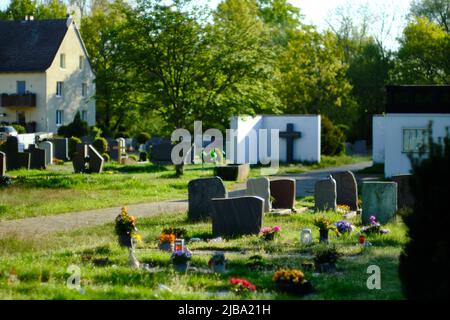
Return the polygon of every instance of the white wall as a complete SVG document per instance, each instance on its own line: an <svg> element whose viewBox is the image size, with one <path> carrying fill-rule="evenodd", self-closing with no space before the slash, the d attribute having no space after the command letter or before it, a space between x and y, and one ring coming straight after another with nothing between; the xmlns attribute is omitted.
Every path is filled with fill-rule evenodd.
<svg viewBox="0 0 450 320"><path fill-rule="evenodd" d="M294 161L301 161L320 162L320 150L321 142L320 138L321 128L321 119L319 115L294 115L278 116L268 115L260 116L253 117L245 116L233 117L230 122L230 129L238 129L237 146L237 157L234 158L236 162L241 163L245 161L254 164L260 162L258 144L253 142L249 143L247 141L250 134L251 130L255 130L258 136L258 129L267 129L269 137L271 129L279 129L280 132L286 131L288 123L293 123L295 131L301 132L301 138L294 140ZM280 139L279 150L279 158L281 162L286 162L286 139ZM252 160L249 156L249 150L258 157ZM270 137L268 139L269 145L269 154L271 154Z"/></svg>
<svg viewBox="0 0 450 320"><path fill-rule="evenodd" d="M383 125L384 123L384 116L378 115L373 117L373 132L372 155L374 163L384 163L385 147L384 138L385 140L385 134L384 136L385 130Z"/></svg>
<svg viewBox="0 0 450 320"><path fill-rule="evenodd" d="M385 177L390 177L394 175L411 173L411 165L407 154L402 152L403 148L403 128L427 128L431 120L433 123L433 139L436 140L440 137L445 137L446 133L446 127L450 127L450 114L386 114L385 118L380 118L382 122L381 127L374 127L374 130L384 130L384 142L385 150L384 154L385 172ZM380 134L374 131L374 136Z"/></svg>

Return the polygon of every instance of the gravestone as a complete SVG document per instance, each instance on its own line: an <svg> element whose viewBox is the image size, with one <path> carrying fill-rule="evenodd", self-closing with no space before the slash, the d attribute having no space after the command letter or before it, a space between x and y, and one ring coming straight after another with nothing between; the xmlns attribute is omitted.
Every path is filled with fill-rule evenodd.
<svg viewBox="0 0 450 320"><path fill-rule="evenodd" d="M88 145L89 168L89 172L94 173L101 173L103 169L104 159L92 145Z"/></svg>
<svg viewBox="0 0 450 320"><path fill-rule="evenodd" d="M152 163L159 164L172 164L171 153L174 146L171 142L165 142L160 144L154 145L151 147L150 158Z"/></svg>
<svg viewBox="0 0 450 320"><path fill-rule="evenodd" d="M30 153L30 169L46 169L46 151L42 149L38 148L34 145L29 145L27 152Z"/></svg>
<svg viewBox="0 0 450 320"><path fill-rule="evenodd" d="M293 179L279 179L270 181L270 194L272 198L272 209L294 209L295 204L296 192L296 181Z"/></svg>
<svg viewBox="0 0 450 320"><path fill-rule="evenodd" d="M331 175L327 178L316 182L315 187L315 211L319 211L336 210L336 198L337 200L336 182Z"/></svg>
<svg viewBox="0 0 450 320"><path fill-rule="evenodd" d="M23 168L30 169L30 162L31 158L29 153L23 152L19 152L19 145L18 138L14 136L9 136L6 140L4 150L5 148L6 158L7 170L17 170Z"/></svg>
<svg viewBox="0 0 450 320"><path fill-rule="evenodd" d="M213 237L229 237L258 234L261 229L264 211L264 199L254 196L245 196L247 197L242 197L219 199L212 199L212 229Z"/></svg>
<svg viewBox="0 0 450 320"><path fill-rule="evenodd" d="M367 144L366 140L358 140L353 144L352 149L353 154L360 155L368 154L367 153Z"/></svg>
<svg viewBox="0 0 450 320"><path fill-rule="evenodd" d="M6 172L6 155L5 153L0 151L0 177L3 176L5 176Z"/></svg>
<svg viewBox="0 0 450 320"><path fill-rule="evenodd" d="M54 157L60 160L67 161L71 160L70 159L68 153L68 139L66 138L54 138L50 140L53 144Z"/></svg>
<svg viewBox="0 0 450 320"><path fill-rule="evenodd" d="M228 164L230 165L220 166L216 166L214 169L215 175L220 177L222 180L227 181L243 181L247 179L250 172L250 165L248 164Z"/></svg>
<svg viewBox="0 0 450 320"><path fill-rule="evenodd" d="M82 144L77 144L76 149L76 153L73 159L72 158L72 163L74 168L74 172L77 173L82 173L86 172L87 169L86 164L87 166L88 149L87 145L80 143Z"/></svg>
<svg viewBox="0 0 450 320"><path fill-rule="evenodd" d="M108 147L110 159L113 161L119 161L119 153L120 155L119 147L119 143L118 141L113 139L109 139L108 142Z"/></svg>
<svg viewBox="0 0 450 320"><path fill-rule="evenodd" d="M188 219L191 221L198 221L210 218L212 211L212 198L227 198L227 192L225 187L221 178L217 177L212 177L210 178L203 178L192 180L188 183Z"/></svg>
<svg viewBox="0 0 450 320"><path fill-rule="evenodd" d="M53 163L54 154L53 153L53 144L49 141L41 141L43 142L39 142L38 147L39 148L45 151L45 161L46 165L49 165Z"/></svg>
<svg viewBox="0 0 450 320"><path fill-rule="evenodd" d="M397 183L393 182L364 182L362 185L362 222L366 225L370 223L370 216L375 216L378 222L382 224L387 223L395 218L395 214L397 210Z"/></svg>
<svg viewBox="0 0 450 320"><path fill-rule="evenodd" d="M294 140L300 138L301 138L301 132L295 132L294 129L294 124L290 123L287 124L287 130L284 132L280 132L278 137L286 139L286 163L293 163L294 161L293 156L294 144Z"/></svg>
<svg viewBox="0 0 450 320"><path fill-rule="evenodd" d="M355 177L353 173L349 171L341 172L332 173L332 177L336 180L336 188L337 198L336 200L338 205L348 205L352 211L358 210L358 198L357 183Z"/></svg>
<svg viewBox="0 0 450 320"><path fill-rule="evenodd" d="M415 201L411 188L411 182L412 174L406 174L404 175L400 175L392 176L391 179L392 181L397 183L397 200L398 208L400 209L413 208Z"/></svg>
<svg viewBox="0 0 450 320"><path fill-rule="evenodd" d="M260 178L255 178L247 180L247 184L246 193L247 196L256 196L260 197L264 199L264 212L269 212L271 209L271 201L270 196L271 198L270 189L270 180L266 177L258 177Z"/></svg>

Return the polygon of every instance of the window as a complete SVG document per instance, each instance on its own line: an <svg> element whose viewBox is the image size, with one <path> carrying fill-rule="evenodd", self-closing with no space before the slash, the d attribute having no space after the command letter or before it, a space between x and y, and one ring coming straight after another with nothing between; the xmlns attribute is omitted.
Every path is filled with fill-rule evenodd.
<svg viewBox="0 0 450 320"><path fill-rule="evenodd" d="M64 68L63 69L66 67L65 54L60 54L60 68Z"/></svg>
<svg viewBox="0 0 450 320"><path fill-rule="evenodd" d="M58 81L57 83L56 90L56 96L61 97L63 96L63 83L62 81Z"/></svg>
<svg viewBox="0 0 450 320"><path fill-rule="evenodd" d="M87 110L82 110L81 116L82 120L87 122L88 119L86 118L88 117Z"/></svg>
<svg viewBox="0 0 450 320"><path fill-rule="evenodd" d="M414 152L416 153L423 150L423 151L428 152L429 129L425 128L403 128L403 153L407 153Z"/></svg>
<svg viewBox="0 0 450 320"><path fill-rule="evenodd" d="M61 125L63 124L63 110L57 110L56 113L56 125L60 126Z"/></svg>
<svg viewBox="0 0 450 320"><path fill-rule="evenodd" d="M82 83L82 97L86 97L87 93L87 85L86 83Z"/></svg>
<svg viewBox="0 0 450 320"><path fill-rule="evenodd" d="M26 90L26 82L24 81L17 81L17 94L21 95L25 94Z"/></svg>
<svg viewBox="0 0 450 320"><path fill-rule="evenodd" d="M79 69L82 70L84 66L84 56L79 56Z"/></svg>

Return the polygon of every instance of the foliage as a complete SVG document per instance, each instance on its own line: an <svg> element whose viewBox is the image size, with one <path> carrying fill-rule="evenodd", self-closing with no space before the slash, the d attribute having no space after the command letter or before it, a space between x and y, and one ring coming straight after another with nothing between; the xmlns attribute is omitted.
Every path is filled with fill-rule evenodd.
<svg viewBox="0 0 450 320"><path fill-rule="evenodd" d="M425 17L441 26L447 33L450 33L450 0L415 0L411 6L411 13L410 13L412 17Z"/></svg>
<svg viewBox="0 0 450 320"><path fill-rule="evenodd" d="M72 160L75 155L77 151L76 146L77 148L77 144L81 143L81 139L80 139L77 137L73 136L69 138L68 143L68 150L69 156Z"/></svg>
<svg viewBox="0 0 450 320"><path fill-rule="evenodd" d="M135 137L135 141L136 140L138 144L145 144L150 138L150 134L149 134L146 132L141 132Z"/></svg>
<svg viewBox="0 0 450 320"><path fill-rule="evenodd" d="M23 125L17 124L12 124L11 126L16 130L18 134L22 134L27 133L25 127L21 126Z"/></svg>
<svg viewBox="0 0 450 320"><path fill-rule="evenodd" d="M250 268L252 270L261 270L267 267L268 265L267 261L260 255L253 255L249 257L247 262L245 263L246 267Z"/></svg>
<svg viewBox="0 0 450 320"><path fill-rule="evenodd" d="M381 224L376 221L376 217L375 216L371 216L370 219L370 224L371 225L362 227L360 232L364 234L384 234L390 232L388 231L390 230L381 228Z"/></svg>
<svg viewBox="0 0 450 320"><path fill-rule="evenodd" d="M335 126L328 117L322 115L321 120L321 153L325 155L337 155L341 154L345 152L345 142L346 138L342 130Z"/></svg>
<svg viewBox="0 0 450 320"><path fill-rule="evenodd" d="M260 232L261 232L263 240L273 240L276 235L281 231L281 227L279 226L275 226L273 227L265 227L261 228Z"/></svg>
<svg viewBox="0 0 450 320"><path fill-rule="evenodd" d="M171 260L173 264L179 264L188 262L192 257L192 252L187 249L186 249L182 251L174 251L171 256Z"/></svg>
<svg viewBox="0 0 450 320"><path fill-rule="evenodd" d="M353 226L349 221L343 220L336 222L335 225L339 233L343 234L346 233L351 233L353 229Z"/></svg>
<svg viewBox="0 0 450 320"><path fill-rule="evenodd" d="M94 140L102 137L103 131L101 128L94 126L89 128L89 136Z"/></svg>
<svg viewBox="0 0 450 320"><path fill-rule="evenodd" d="M12 178L10 176L6 176L7 175L3 176L0 176L0 187L6 187L12 184Z"/></svg>
<svg viewBox="0 0 450 320"><path fill-rule="evenodd" d="M187 237L187 231L185 228L179 227L164 227L162 231L162 233L175 235L175 237L179 239L183 239Z"/></svg>
<svg viewBox="0 0 450 320"><path fill-rule="evenodd" d="M103 153L102 156L103 157L105 162L109 162L110 160L110 155L107 153Z"/></svg>
<svg viewBox="0 0 450 320"><path fill-rule="evenodd" d="M68 125L64 126L61 126L58 130L58 135L66 137L82 137L87 135L88 133L88 126L87 122L83 121L79 112L77 112L74 117L73 121Z"/></svg>
<svg viewBox="0 0 450 320"><path fill-rule="evenodd" d="M446 299L450 294L450 279L448 273L450 268L448 227L450 223L448 213L450 209L447 199L450 192L448 182L450 178L450 139L447 131L447 137L434 142L430 133L429 152L426 157L415 158L411 156L412 168L411 190L415 200L412 212L404 214L403 220L407 228L408 242L405 246L400 257L400 263L399 272L405 295L408 299ZM418 272L423 273L424 277L417 277Z"/></svg>
<svg viewBox="0 0 450 320"><path fill-rule="evenodd" d="M338 252L337 248L334 244L330 245L323 244L318 246L314 248L313 252L314 256L314 261L316 265L327 263L333 264L337 262L338 258L340 257L340 253Z"/></svg>
<svg viewBox="0 0 450 320"><path fill-rule="evenodd" d="M138 238L138 235L136 225L136 219L134 216L130 216L126 207L123 207L120 214L116 217L115 222L115 233L119 236L128 236L136 238Z"/></svg>
<svg viewBox="0 0 450 320"><path fill-rule="evenodd" d="M336 227L333 223L332 220L328 218L324 215L321 215L314 218L314 225L320 229L318 230L331 230L336 232L337 234L338 232Z"/></svg>
<svg viewBox="0 0 450 320"><path fill-rule="evenodd" d="M97 138L96 138L93 143L93 147L101 154L102 154L106 153L108 146L107 140L105 138L101 137Z"/></svg>
<svg viewBox="0 0 450 320"><path fill-rule="evenodd" d="M304 273L299 270L295 269L281 269L277 271L276 271L272 278L273 282L287 282L297 284L301 284L304 282L305 278Z"/></svg>
<svg viewBox="0 0 450 320"><path fill-rule="evenodd" d="M234 292L238 294L245 294L256 291L256 286L252 284L252 283L245 279L235 278L231 278L229 282L232 286Z"/></svg>
<svg viewBox="0 0 450 320"><path fill-rule="evenodd" d="M34 18L42 20L47 19L62 19L66 18L67 12L67 8L63 1L55 0L44 0L40 1L32 0L11 0L8 6L3 13L0 10L0 18L11 20L22 20L26 16L34 16Z"/></svg>

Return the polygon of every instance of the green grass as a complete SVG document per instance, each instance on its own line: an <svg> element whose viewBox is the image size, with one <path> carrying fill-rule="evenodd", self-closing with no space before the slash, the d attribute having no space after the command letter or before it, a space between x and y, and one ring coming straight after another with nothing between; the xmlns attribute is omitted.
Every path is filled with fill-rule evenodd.
<svg viewBox="0 0 450 320"><path fill-rule="evenodd" d="M12 186L5 188L0 188L0 221L30 217L61 214L62 213L159 201L171 199L178 200L187 198L187 186L189 181L195 178L213 176L213 168L212 164L186 166L184 175L179 178L175 177L175 171L173 166L159 166L150 164L126 166L110 163L106 164L102 174L74 174L71 162L62 166L56 165L49 166L48 170L23 170L11 171L7 174L14 177ZM281 165L278 174L299 173L329 166L335 166L369 160L368 158L360 157L340 156L336 157L322 157L322 162L318 164ZM260 176L259 167L253 167L249 176ZM232 190L237 182L224 182L228 190Z"/></svg>
<svg viewBox="0 0 450 320"><path fill-rule="evenodd" d="M186 219L186 213L163 215L138 220L138 228L143 237L143 241L136 250L136 255L141 263L148 263L154 271L132 270L127 265L127 251L118 246L113 230L113 224L54 234L41 238L22 240L11 238L0 240L0 299L242 299L231 291L228 282L231 277L245 277L257 286L257 293L250 295L249 299L297 299L277 291L271 279L274 272L280 268L301 268L301 263L311 259L310 255L317 243L310 246L300 245L299 232L303 227L313 228L313 238L318 240L318 231L312 224L315 214L309 213L286 216L265 216L263 226L281 225L283 231L274 242L264 242L257 236L250 236L219 242L189 242L188 247L194 252L192 265L198 269L184 274L173 272L168 253L157 251L157 239L164 226L185 227L188 231L188 237L211 238L211 222L189 223ZM357 245L357 234L338 237L330 233L330 241L336 244L342 255L337 264L338 274L314 274L310 271L305 271L305 275L313 284L317 292L303 299L403 299L398 274L398 256L406 238L403 223L399 221L385 226L391 229L391 233L381 236L369 236L368 240L373 243L373 247L363 248ZM226 274L208 273L207 262L211 254L209 250L214 251L218 250L225 251L229 263ZM73 264L81 268L81 285L86 293L82 294L65 286L68 275L67 268ZM381 290L370 290L366 287L367 269L371 265L378 265L381 269ZM256 254L262 255L268 265L263 271L252 271L245 265L249 257ZM93 262L96 258L107 258L110 262L105 266L96 266ZM327 213L335 222L343 218L339 214L333 213ZM311 204L311 198L299 199L298 204ZM352 221L360 228L359 217ZM159 285L167 286L170 290L160 289Z"/></svg>

